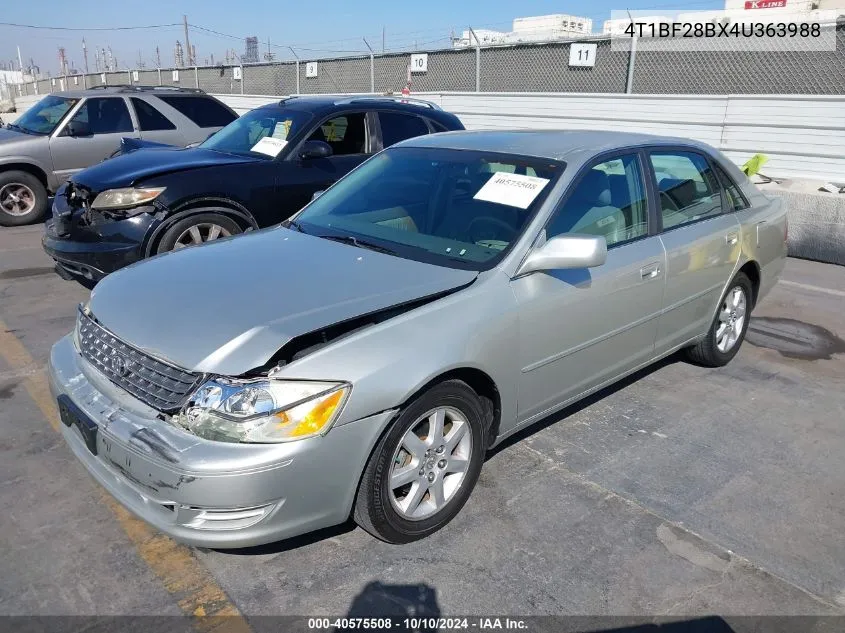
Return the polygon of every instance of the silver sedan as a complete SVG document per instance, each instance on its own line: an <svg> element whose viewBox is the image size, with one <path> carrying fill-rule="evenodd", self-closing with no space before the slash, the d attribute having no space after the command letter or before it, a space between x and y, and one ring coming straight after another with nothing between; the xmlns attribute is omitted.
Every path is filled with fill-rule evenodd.
<svg viewBox="0 0 845 633"><path fill-rule="evenodd" d="M417 138L383 151L346 176L281 226L159 256L107 276L80 310L75 331L53 346L50 381L62 414L64 438L95 479L131 511L179 541L210 547L242 547L286 538L353 519L376 537L396 544L422 538L445 526L465 504L480 474L486 451L510 435L658 359L680 350L696 363L717 367L730 361L742 343L753 307L774 286L786 258L787 217L781 201L766 197L726 158L709 146L686 140L620 133L547 131L539 132L457 132Z"/></svg>

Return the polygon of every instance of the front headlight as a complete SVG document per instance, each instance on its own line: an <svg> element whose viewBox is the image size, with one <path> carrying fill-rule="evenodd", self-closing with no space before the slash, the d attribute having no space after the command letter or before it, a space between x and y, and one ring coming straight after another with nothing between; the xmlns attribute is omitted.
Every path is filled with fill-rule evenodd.
<svg viewBox="0 0 845 633"><path fill-rule="evenodd" d="M237 380L218 378L202 385L179 414L173 416L173 422L195 434L206 439L229 442L272 443L293 441L326 433L341 410L351 389L349 383L263 379L251 380Z"/></svg>
<svg viewBox="0 0 845 633"><path fill-rule="evenodd" d="M165 186L156 188L125 188L108 190L101 193L97 196L92 204L92 209L109 210L125 209L152 202L165 190Z"/></svg>

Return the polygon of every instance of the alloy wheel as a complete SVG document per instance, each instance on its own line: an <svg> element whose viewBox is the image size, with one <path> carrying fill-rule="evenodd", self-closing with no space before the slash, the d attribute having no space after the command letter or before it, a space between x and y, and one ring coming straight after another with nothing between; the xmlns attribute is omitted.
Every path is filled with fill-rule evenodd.
<svg viewBox="0 0 845 633"><path fill-rule="evenodd" d="M735 286L726 295L719 313L717 330L715 335L717 348L721 353L726 353L734 347L742 334L746 317L747 299L743 288Z"/></svg>
<svg viewBox="0 0 845 633"><path fill-rule="evenodd" d="M391 465L388 483L390 501L395 510L404 518L410 520L422 520L437 513L455 497L465 478L469 467L472 450L472 436L467 419L460 411L451 407L438 407L418 418L405 434L396 449Z"/></svg>
<svg viewBox="0 0 845 633"><path fill-rule="evenodd" d="M19 183L9 183L0 188L0 207L5 212L13 216L24 216L30 213L35 208L36 200L34 192L26 185Z"/></svg>
<svg viewBox="0 0 845 633"><path fill-rule="evenodd" d="M176 240L173 249L177 249L200 244L215 240L221 237L227 237L231 235L230 231L220 225L212 223L201 223L192 226L181 233Z"/></svg>

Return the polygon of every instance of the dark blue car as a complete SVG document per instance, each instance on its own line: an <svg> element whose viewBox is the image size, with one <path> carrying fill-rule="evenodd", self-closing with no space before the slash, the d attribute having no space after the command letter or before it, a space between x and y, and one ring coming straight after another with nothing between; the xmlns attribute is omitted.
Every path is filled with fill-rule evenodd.
<svg viewBox="0 0 845 633"><path fill-rule="evenodd" d="M323 190L378 151L407 138L465 128L457 117L430 103L403 97L292 97L252 110L193 148L148 147L126 153L75 174L55 195L52 218L47 222L42 246L56 262L59 275L89 284L122 267L149 256L282 222L308 203L316 192Z"/></svg>

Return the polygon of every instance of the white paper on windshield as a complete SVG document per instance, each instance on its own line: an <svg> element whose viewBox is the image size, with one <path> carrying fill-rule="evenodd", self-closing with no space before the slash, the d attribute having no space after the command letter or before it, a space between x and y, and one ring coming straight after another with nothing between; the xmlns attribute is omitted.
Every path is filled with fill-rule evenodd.
<svg viewBox="0 0 845 633"><path fill-rule="evenodd" d="M474 199L482 200L517 207L526 210L548 183L548 179L504 172L495 172L483 187L475 194Z"/></svg>
<svg viewBox="0 0 845 633"><path fill-rule="evenodd" d="M251 151L261 153L272 157L276 157L288 143L284 140L270 137L262 137L251 149Z"/></svg>

